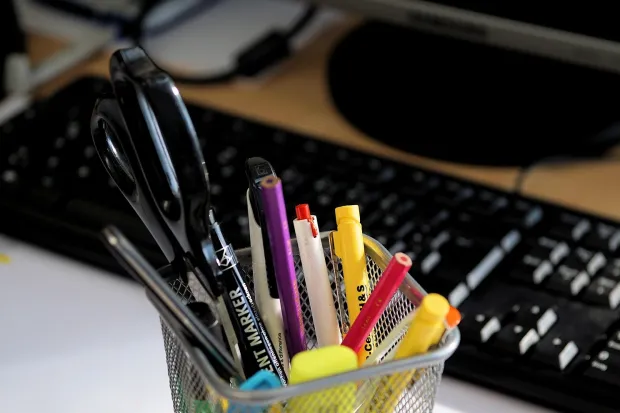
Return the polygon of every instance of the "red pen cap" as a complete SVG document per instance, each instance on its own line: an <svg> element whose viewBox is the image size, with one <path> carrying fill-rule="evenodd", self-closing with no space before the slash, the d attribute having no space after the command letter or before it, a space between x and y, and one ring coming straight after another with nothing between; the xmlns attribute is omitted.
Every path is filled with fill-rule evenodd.
<svg viewBox="0 0 620 413"><path fill-rule="evenodd" d="M295 207L297 220L310 220L311 216L309 206L308 204L300 204Z"/></svg>

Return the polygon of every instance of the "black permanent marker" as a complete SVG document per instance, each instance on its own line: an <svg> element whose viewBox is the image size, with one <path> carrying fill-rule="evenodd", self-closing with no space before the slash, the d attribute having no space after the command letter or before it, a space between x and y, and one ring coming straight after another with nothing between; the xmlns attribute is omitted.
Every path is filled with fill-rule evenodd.
<svg viewBox="0 0 620 413"><path fill-rule="evenodd" d="M245 277L238 263L236 255L231 245L227 243L219 225L216 221L212 209L209 216L211 227L212 241L214 245L221 274L219 281L222 288L224 301L236 334L244 371L246 376L249 377L261 370L270 370L278 376L283 385L287 385L287 378L283 367L277 355L256 309L250 293L245 282Z"/></svg>

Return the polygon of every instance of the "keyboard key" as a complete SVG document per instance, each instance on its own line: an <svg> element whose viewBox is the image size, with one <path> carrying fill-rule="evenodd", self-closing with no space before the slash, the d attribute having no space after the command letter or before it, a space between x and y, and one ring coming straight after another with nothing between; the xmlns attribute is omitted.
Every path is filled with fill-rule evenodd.
<svg viewBox="0 0 620 413"><path fill-rule="evenodd" d="M563 242L561 242L553 248L549 255L549 259L552 264L556 265L562 261L565 257L569 255L570 250L567 244Z"/></svg>
<svg viewBox="0 0 620 413"><path fill-rule="evenodd" d="M590 221L573 214L567 213L561 213L556 221L549 230L549 232L552 236L571 241L580 241L591 229L591 225Z"/></svg>
<svg viewBox="0 0 620 413"><path fill-rule="evenodd" d="M420 261L420 266L413 271L414 275L428 292L434 292L445 296L453 306L458 307L469 295L469 290L463 279L463 272L456 261L452 260L443 259L442 254L437 251L433 251Z"/></svg>
<svg viewBox="0 0 620 413"><path fill-rule="evenodd" d="M441 204L449 207L454 208L461 204L474 195L474 191L470 186L459 183L455 181L447 181L435 191L435 200Z"/></svg>
<svg viewBox="0 0 620 413"><path fill-rule="evenodd" d="M547 260L542 259L538 257L526 254L510 273L511 278L524 282L532 284L541 284L547 277L553 273L553 265Z"/></svg>
<svg viewBox="0 0 620 413"><path fill-rule="evenodd" d="M449 288L449 292L445 295L452 306L457 308L470 296L470 292L467 286L464 282L459 282Z"/></svg>
<svg viewBox="0 0 620 413"><path fill-rule="evenodd" d="M596 354L595 358L602 363L604 363L611 367L620 371L620 352L609 347L605 347L604 349L600 351Z"/></svg>
<svg viewBox="0 0 620 413"><path fill-rule="evenodd" d="M534 328L526 328L521 325L512 323L502 328L495 338L493 344L498 348L509 354L517 356L523 356L534 346L541 340Z"/></svg>
<svg viewBox="0 0 620 413"><path fill-rule="evenodd" d="M475 214L486 216L490 216L498 213L509 205L509 200L503 195L486 190L482 190L474 197L467 202L466 209Z"/></svg>
<svg viewBox="0 0 620 413"><path fill-rule="evenodd" d="M541 339L541 341L537 344L533 354L533 359L537 361L561 371L565 370L578 355L580 351L575 342L565 339L561 335L551 334L551 333Z"/></svg>
<svg viewBox="0 0 620 413"><path fill-rule="evenodd" d="M494 247L466 276L467 285L472 290L478 287L483 280L486 279L501 262L504 257L504 251L499 247Z"/></svg>
<svg viewBox="0 0 620 413"><path fill-rule="evenodd" d="M511 252L521 241L522 236L520 231L513 229L501 240L500 244L503 250L507 253Z"/></svg>
<svg viewBox="0 0 620 413"><path fill-rule="evenodd" d="M556 291L564 295L573 297L578 295L581 291L589 285L590 279L589 275L584 271L579 271L566 266L560 266L549 278L549 279L545 287L551 290Z"/></svg>
<svg viewBox="0 0 620 413"><path fill-rule="evenodd" d="M620 259L614 259L607 263L601 274L601 276L611 279L620 280Z"/></svg>
<svg viewBox="0 0 620 413"><path fill-rule="evenodd" d="M490 221L482 217L466 212L462 212L455 215L453 219L445 223L453 228L455 232L475 237L478 242L486 244L488 246L499 244L504 237L514 228L503 223L494 220Z"/></svg>
<svg viewBox="0 0 620 413"><path fill-rule="evenodd" d="M483 313L477 313L479 314L465 315L459 325L459 328L463 335L464 340L475 343L485 343L501 330L501 324L500 320L497 316Z"/></svg>
<svg viewBox="0 0 620 413"><path fill-rule="evenodd" d="M579 271L586 270L588 265L595 255L593 251L583 248L579 247L573 251L569 254L565 261L562 262L562 266L568 267L568 268ZM591 269L595 269L598 265L596 262ZM597 262L599 259L597 257Z"/></svg>
<svg viewBox="0 0 620 413"><path fill-rule="evenodd" d="M527 240L526 243L531 249L527 250L528 254L541 258L549 260L553 265L556 265L569 255L570 251L569 247L566 243L556 239L543 236L536 238Z"/></svg>
<svg viewBox="0 0 620 413"><path fill-rule="evenodd" d="M424 172L420 171L416 171L411 174L411 182L403 185L400 189L403 194L413 197L424 197L437 190L441 182L439 178L435 176L431 176Z"/></svg>
<svg viewBox="0 0 620 413"><path fill-rule="evenodd" d="M589 248L605 251L615 252L620 244L620 230L616 227L607 224L599 223L594 226L593 230L588 233L584 240L584 244Z"/></svg>
<svg viewBox="0 0 620 413"><path fill-rule="evenodd" d="M561 241L554 238L549 237L545 236L542 236L537 238L534 240L528 242L535 246L539 246L545 248L549 250L552 250L558 246L561 242Z"/></svg>
<svg viewBox="0 0 620 413"><path fill-rule="evenodd" d="M591 258L586 267L588 274L592 276L596 275L599 271L605 267L607 263L607 258L602 253L598 252Z"/></svg>
<svg viewBox="0 0 620 413"><path fill-rule="evenodd" d="M543 218L544 214L543 209L539 206L535 206L530 202L522 200L518 200L500 213L501 220L509 224L524 228L532 228L539 224Z"/></svg>
<svg viewBox="0 0 620 413"><path fill-rule="evenodd" d="M610 341L608 344L608 346L613 348L616 350L620 351L620 330L619 330L610 335ZM610 344L613 340L614 344Z"/></svg>
<svg viewBox="0 0 620 413"><path fill-rule="evenodd" d="M584 373L585 377L593 380L603 382L611 385L616 386L620 380L620 369L613 366L610 366L607 362L603 362L597 359L590 362L587 368Z"/></svg>
<svg viewBox="0 0 620 413"><path fill-rule="evenodd" d="M558 319L557 313L553 308L549 308L536 304L526 304L522 305L518 305L512 310L515 312L513 322L527 329L534 328L540 337L544 337Z"/></svg>
<svg viewBox="0 0 620 413"><path fill-rule="evenodd" d="M608 307L608 308L613 309L617 308L620 303L620 283L616 280L605 277L598 277L589 286L584 295L584 300L588 302Z"/></svg>
<svg viewBox="0 0 620 413"><path fill-rule="evenodd" d="M475 240L461 236L457 236L442 245L439 251L443 257L447 257L442 262L435 270L444 277L461 279L471 273L481 273L478 275L471 275L472 279L467 281L476 287L500 261L503 257L503 253L500 248L490 250L484 246L477 245ZM492 257L487 258L491 253Z"/></svg>
<svg viewBox="0 0 620 413"><path fill-rule="evenodd" d="M433 251L423 259L420 264L420 269L423 274L430 274L437 266L441 261L441 255L438 251Z"/></svg>

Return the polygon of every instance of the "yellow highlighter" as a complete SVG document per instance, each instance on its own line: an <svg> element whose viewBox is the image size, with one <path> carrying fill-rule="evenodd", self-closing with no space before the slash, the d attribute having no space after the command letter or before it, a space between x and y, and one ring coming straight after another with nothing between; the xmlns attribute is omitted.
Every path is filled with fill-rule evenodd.
<svg viewBox="0 0 620 413"><path fill-rule="evenodd" d="M354 370L358 368L357 356L355 352L348 347L337 345L333 345L311 350L304 351L295 355L291 362L289 384L294 385ZM356 389L355 382L350 382L306 395L292 398L288 403L286 411L293 413L315 413L319 412L342 413L353 413Z"/></svg>
<svg viewBox="0 0 620 413"><path fill-rule="evenodd" d="M431 346L435 345L441 337L445 328L445 318L450 309L450 304L444 297L438 294L429 294L423 298L420 305L414 314L412 322L405 336L396 350L395 359L401 359L427 352ZM396 374L382 380L378 386L371 400L367 410L368 413L393 412L396 407L400 397L414 377L415 369L409 372Z"/></svg>
<svg viewBox="0 0 620 413"><path fill-rule="evenodd" d="M337 230L333 232L334 247L336 255L340 258L342 264L349 320L351 326L358 316L370 293L370 286L366 266L366 261L359 207L356 205L340 206L335 211L337 226ZM367 338L365 343L358 353L358 364L363 364L370 355L376 346L375 336L372 331Z"/></svg>

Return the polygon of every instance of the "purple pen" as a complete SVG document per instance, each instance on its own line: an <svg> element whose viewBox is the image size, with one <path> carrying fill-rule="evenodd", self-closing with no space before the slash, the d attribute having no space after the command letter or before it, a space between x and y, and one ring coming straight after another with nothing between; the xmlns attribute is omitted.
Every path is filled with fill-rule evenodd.
<svg viewBox="0 0 620 413"><path fill-rule="evenodd" d="M289 230L282 189L281 180L275 176L271 175L261 179L261 192L272 256L275 272L276 282L280 300L288 350L291 358L296 354L307 349L304 324L302 314Z"/></svg>

